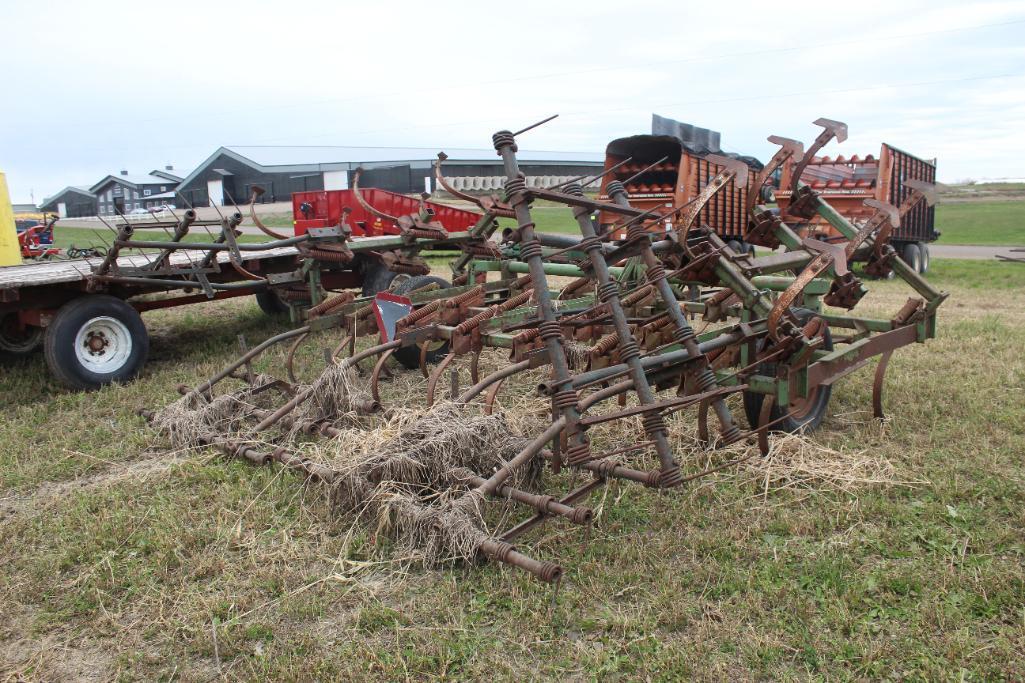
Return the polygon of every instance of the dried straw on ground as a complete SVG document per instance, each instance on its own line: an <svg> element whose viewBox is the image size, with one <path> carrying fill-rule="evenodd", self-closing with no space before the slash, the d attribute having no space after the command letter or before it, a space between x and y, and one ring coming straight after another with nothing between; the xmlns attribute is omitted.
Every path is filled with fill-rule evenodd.
<svg viewBox="0 0 1025 683"><path fill-rule="evenodd" d="M276 381L273 377L261 374L256 376L252 385L237 391L222 395L210 400L197 392L191 391L159 411L154 415L153 424L161 431L168 435L173 445L178 448L194 448L205 444L214 438L237 434L257 410L266 408L267 402L278 394L266 391L268 387Z"/></svg>
<svg viewBox="0 0 1025 683"><path fill-rule="evenodd" d="M296 408L293 414L294 422L297 427L305 422L315 422L325 420L336 420L355 417L358 407L370 401L371 395L365 381L360 379L354 367L348 365L330 364L311 385L299 387L300 392L311 390L311 396Z"/></svg>
<svg viewBox="0 0 1025 683"><path fill-rule="evenodd" d="M487 535L484 514L484 501L461 483L467 470L486 478L522 448L527 440L512 435L504 418L500 415L482 416L473 409L451 403L442 403L405 425L402 430L379 445L353 452L351 439L343 438L319 449L336 473L332 488L332 499L340 510L394 537L407 549L418 552L428 565L449 558L471 559ZM536 459L515 473L508 483L521 488L534 488L540 475L540 461Z"/></svg>

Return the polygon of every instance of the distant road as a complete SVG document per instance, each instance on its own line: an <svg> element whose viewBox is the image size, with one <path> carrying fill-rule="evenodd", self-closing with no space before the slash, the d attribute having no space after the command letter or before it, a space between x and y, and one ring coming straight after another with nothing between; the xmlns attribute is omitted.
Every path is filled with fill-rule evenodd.
<svg viewBox="0 0 1025 683"><path fill-rule="evenodd" d="M988 246L950 245L937 243L930 243L929 248L930 256L937 258L992 260L999 254L1019 258L1025 257L1025 252L1012 253L1011 249L1024 247Z"/></svg>

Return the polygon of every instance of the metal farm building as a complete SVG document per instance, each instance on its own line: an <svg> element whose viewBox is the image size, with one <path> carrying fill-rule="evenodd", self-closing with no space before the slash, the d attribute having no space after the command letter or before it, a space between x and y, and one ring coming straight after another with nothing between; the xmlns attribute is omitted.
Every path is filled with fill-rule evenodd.
<svg viewBox="0 0 1025 683"><path fill-rule="evenodd" d="M178 190L194 207L248 202L254 187L263 188L262 202L288 201L293 192L348 189L357 168L364 168L360 185L404 193L435 191L433 167L436 152L425 148L380 148L362 147L249 146L245 147L221 147L182 180ZM485 191L499 188L504 177L500 159L492 150L478 149L446 149L445 175L458 190ZM547 184L579 175L600 173L604 158L599 154L521 151L520 156L522 169L531 185Z"/></svg>

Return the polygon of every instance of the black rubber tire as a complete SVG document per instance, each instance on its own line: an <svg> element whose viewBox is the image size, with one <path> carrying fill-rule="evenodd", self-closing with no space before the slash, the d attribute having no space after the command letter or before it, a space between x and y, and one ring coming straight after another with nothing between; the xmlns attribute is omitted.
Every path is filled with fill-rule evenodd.
<svg viewBox="0 0 1025 683"><path fill-rule="evenodd" d="M397 274L389 270L382 264L378 262L372 262L367 264L363 277L362 284L362 296L366 297L373 296L382 291L388 290L392 285L394 280L398 277L404 280L410 276Z"/></svg>
<svg viewBox="0 0 1025 683"><path fill-rule="evenodd" d="M432 275L426 275L412 277L396 286L393 292L398 295L404 295L430 284L437 284L443 288L448 288L452 285L443 278ZM420 348L416 346L408 346L396 350L393 357L407 369L417 369L420 365ZM435 364L445 357L449 351L449 342L445 341L430 345L426 357L427 364Z"/></svg>
<svg viewBox="0 0 1025 683"><path fill-rule="evenodd" d="M261 310L266 314L270 316L277 316L289 312L289 307L274 290L266 290L255 294L256 300Z"/></svg>
<svg viewBox="0 0 1025 683"><path fill-rule="evenodd" d="M924 275L924 274L928 273L930 264L930 253L928 244L924 242L920 242L918 245L921 256L921 268L920 273Z"/></svg>
<svg viewBox="0 0 1025 683"><path fill-rule="evenodd" d="M908 243L903 248L901 255L902 260L916 272L921 273L922 271L922 256L918 246L916 243Z"/></svg>
<svg viewBox="0 0 1025 683"><path fill-rule="evenodd" d="M70 301L60 308L47 328L44 341L45 358L51 373L66 386L76 389L92 390L111 383L129 381L138 375L147 360L149 345L148 334L140 315L134 308L120 299L106 295L92 295ZM104 372L97 372L82 363L76 350L76 339L80 331L91 321L102 317L111 318L119 323L127 332L127 339L131 344L123 363Z"/></svg>
<svg viewBox="0 0 1025 683"><path fill-rule="evenodd" d="M17 313L10 313L0 317L0 356L15 358L27 356L37 351L42 344L45 329L38 327L30 327L24 330L17 330Z"/></svg>
<svg viewBox="0 0 1025 683"><path fill-rule="evenodd" d="M774 404L770 412L770 423L779 420L769 431L795 433L802 430L808 432L815 430L820 425L826 414L831 394L832 386L819 386L811 400L811 404L807 412L802 415L788 417L781 420L786 413L790 412L789 406L785 407ZM757 429L762 405L766 395L757 392L743 391L743 398L745 414L751 429ZM795 308L793 311L799 323L804 326L816 313L808 309ZM764 363L758 367L758 374L775 376L776 368L774 363ZM823 349L832 351L833 345L830 332L827 326L823 335L824 339Z"/></svg>

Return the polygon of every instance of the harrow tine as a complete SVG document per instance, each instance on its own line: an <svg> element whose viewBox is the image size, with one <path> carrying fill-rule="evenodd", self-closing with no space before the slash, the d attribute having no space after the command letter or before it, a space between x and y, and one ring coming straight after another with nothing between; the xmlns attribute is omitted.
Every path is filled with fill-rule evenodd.
<svg viewBox="0 0 1025 683"><path fill-rule="evenodd" d="M514 138L522 134L538 127L557 118L560 114L554 114L544 119L532 124L511 134Z"/></svg>

